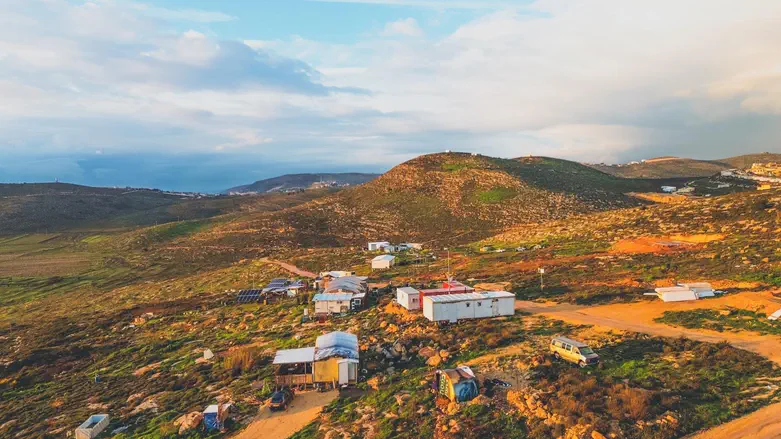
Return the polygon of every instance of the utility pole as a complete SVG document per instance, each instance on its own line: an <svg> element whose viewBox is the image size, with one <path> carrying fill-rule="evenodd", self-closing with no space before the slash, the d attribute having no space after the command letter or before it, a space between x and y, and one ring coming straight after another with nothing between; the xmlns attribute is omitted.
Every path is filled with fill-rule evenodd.
<svg viewBox="0 0 781 439"><path fill-rule="evenodd" d="M443 249L447 251L447 272L448 280L450 280L451 273L450 264L450 252L449 248L447 248Z"/></svg>
<svg viewBox="0 0 781 439"><path fill-rule="evenodd" d="M544 280L543 275L544 277L545 269L541 267L537 270L540 274L540 287L541 291L544 291Z"/></svg>

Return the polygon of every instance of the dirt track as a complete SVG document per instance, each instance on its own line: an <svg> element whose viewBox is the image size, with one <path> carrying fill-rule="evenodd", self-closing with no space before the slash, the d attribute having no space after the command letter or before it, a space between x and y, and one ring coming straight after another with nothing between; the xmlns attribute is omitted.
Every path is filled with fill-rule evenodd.
<svg viewBox="0 0 781 439"><path fill-rule="evenodd" d="M323 408L338 396L338 391L323 393L311 391L297 394L286 411L282 412L272 412L266 407L261 408L260 414L247 428L233 437L233 439L286 439L303 428L317 418Z"/></svg>
<svg viewBox="0 0 781 439"><path fill-rule="evenodd" d="M299 276L313 279L318 276L314 273L303 270L291 264L279 261L271 260L267 258L263 258L262 261L265 262L275 264L288 271Z"/></svg>
<svg viewBox="0 0 781 439"><path fill-rule="evenodd" d="M664 311L703 308L717 308L721 306L734 305L744 300L757 299L757 305L767 307L779 307L768 302L767 295L755 297L759 293L742 293L738 295L693 302L671 303L658 302L610 305L593 307L586 307L568 304L537 303L517 300L515 309L577 324L588 324L607 329L615 329L668 337L682 337L712 343L726 340L734 346L760 354L781 365L781 337L765 336L747 332L720 332L679 328L653 322L653 319L661 315ZM758 439L781 438L781 403L777 403L715 428L690 436L689 439Z"/></svg>

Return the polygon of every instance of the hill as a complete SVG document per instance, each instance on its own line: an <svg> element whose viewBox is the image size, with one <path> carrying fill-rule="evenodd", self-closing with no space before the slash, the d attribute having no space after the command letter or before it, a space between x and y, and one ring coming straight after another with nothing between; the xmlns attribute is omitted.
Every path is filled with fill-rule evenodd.
<svg viewBox="0 0 781 439"><path fill-rule="evenodd" d="M332 183L337 186L348 185L352 186L362 184L379 176L378 174L358 173L306 173L304 174L289 174L267 179L261 180L248 185L234 187L223 191L224 194L239 193L262 193L276 191L283 191L296 188L310 188L313 184L322 182L327 183Z"/></svg>
<svg viewBox="0 0 781 439"><path fill-rule="evenodd" d="M233 257L238 249L251 249L252 254L265 254L279 247L316 247L365 244L367 240L377 239L452 242L467 242L491 235L495 231L512 225L535 223L581 213L635 206L644 203L624 194L631 191L644 192L658 190L658 181L620 179L573 162L541 157L514 159L502 159L456 153L424 155L399 165L375 180L299 206L270 214L251 214L219 223L177 243L186 251L191 247L207 248Z"/></svg>
<svg viewBox="0 0 781 439"><path fill-rule="evenodd" d="M661 158L651 159L641 163L620 165L589 165L593 168L617 177L628 178L651 178L655 179L668 178L708 177L718 173L723 170L729 169L733 167L720 161L708 161L674 157L663 157Z"/></svg>
<svg viewBox="0 0 781 439"><path fill-rule="evenodd" d="M765 152L763 153L743 155L719 160L717 161L726 164L731 168L745 169L751 167L753 163L781 162L781 154Z"/></svg>
<svg viewBox="0 0 781 439"><path fill-rule="evenodd" d="M90 187L64 183L31 183L27 184L0 184L0 235L11 235L25 233L62 231L73 229L95 229L136 227L189 219L202 219L233 212L248 211L269 211L287 208L328 193L328 191L314 191L310 193L293 195L273 194L248 197L196 197L192 194L178 194L149 189L111 188Z"/></svg>
<svg viewBox="0 0 781 439"><path fill-rule="evenodd" d="M743 169L751 167L752 163L763 162L781 162L781 154L766 153L751 154L715 160L701 160L668 156L649 159L639 163L634 163L617 165L589 164L590 167L617 177L628 178L660 179L667 178L691 178L708 177L716 174L723 170L732 169Z"/></svg>

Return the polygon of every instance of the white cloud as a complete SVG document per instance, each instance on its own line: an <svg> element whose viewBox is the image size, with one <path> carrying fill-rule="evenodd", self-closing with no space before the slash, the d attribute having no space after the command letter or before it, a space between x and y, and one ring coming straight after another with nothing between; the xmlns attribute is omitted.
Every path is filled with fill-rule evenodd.
<svg viewBox="0 0 781 439"><path fill-rule="evenodd" d="M387 23L382 33L383 36L402 36L417 37L423 35L423 31L419 26L417 22L413 17Z"/></svg>

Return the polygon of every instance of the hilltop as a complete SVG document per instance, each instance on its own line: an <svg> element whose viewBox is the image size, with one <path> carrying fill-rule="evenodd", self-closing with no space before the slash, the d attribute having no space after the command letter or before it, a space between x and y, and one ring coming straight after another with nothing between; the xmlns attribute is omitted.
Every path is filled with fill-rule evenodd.
<svg viewBox="0 0 781 439"><path fill-rule="evenodd" d="M304 189L308 188L317 183L332 183L338 186L348 185L352 186L362 184L379 176L379 174L361 173L306 173L302 174L289 174L257 181L248 185L237 186L223 191L224 194L242 193L253 193L278 192L297 188Z"/></svg>
<svg viewBox="0 0 781 439"><path fill-rule="evenodd" d="M377 179L295 207L270 214L252 214L222 222L189 238L180 241L179 245L189 247L196 241L198 246L227 254L250 247L255 252L267 252L279 247L316 247L364 244L366 240L377 239L453 242L467 242L489 236L496 231L512 225L534 223L578 214L641 205L642 201L624 194L632 191L643 192L658 190L658 182L621 179L573 162L543 157L504 159L461 153L447 153L421 156L395 167Z"/></svg>
<svg viewBox="0 0 781 439"><path fill-rule="evenodd" d="M734 168L741 169L749 168L753 163L762 162L776 162L781 161L781 154L766 153L752 154L714 160L701 160L668 156L649 159L642 162L617 165L589 164L590 167L615 176L625 178L643 178L652 179L675 178L692 178L713 176L721 171Z"/></svg>

